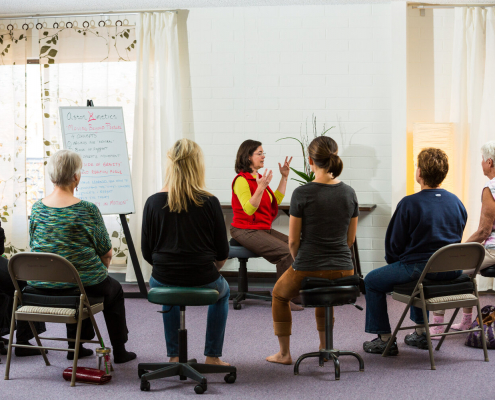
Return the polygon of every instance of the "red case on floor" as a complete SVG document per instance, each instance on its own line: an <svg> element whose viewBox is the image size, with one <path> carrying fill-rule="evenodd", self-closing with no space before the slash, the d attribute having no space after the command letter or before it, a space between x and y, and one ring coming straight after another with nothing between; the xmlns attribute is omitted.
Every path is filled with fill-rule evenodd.
<svg viewBox="0 0 495 400"><path fill-rule="evenodd" d="M107 383L111 380L112 376L107 374L103 371L98 369L82 367L77 367L76 374L76 382L88 383L95 384L103 384ZM63 371L63 378L67 381L71 381L73 368L69 367Z"/></svg>

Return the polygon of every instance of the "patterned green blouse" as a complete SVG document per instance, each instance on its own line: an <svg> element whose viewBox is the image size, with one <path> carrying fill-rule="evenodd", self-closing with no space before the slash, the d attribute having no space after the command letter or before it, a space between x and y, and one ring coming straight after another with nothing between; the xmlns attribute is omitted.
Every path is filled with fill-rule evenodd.
<svg viewBox="0 0 495 400"><path fill-rule="evenodd" d="M66 258L78 270L83 286L91 286L101 282L108 276L108 270L99 257L106 254L112 247L111 241L98 208L94 204L83 200L71 206L60 208L46 207L41 200L33 204L30 220L30 243L31 251L54 253ZM47 288L68 288L77 286L70 283L28 282L31 286Z"/></svg>

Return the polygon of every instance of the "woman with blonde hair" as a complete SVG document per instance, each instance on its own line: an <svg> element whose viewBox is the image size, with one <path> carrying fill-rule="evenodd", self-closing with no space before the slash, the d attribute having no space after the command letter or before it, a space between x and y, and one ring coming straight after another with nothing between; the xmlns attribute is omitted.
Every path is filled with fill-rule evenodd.
<svg viewBox="0 0 495 400"><path fill-rule="evenodd" d="M205 168L202 150L194 141L183 139L177 141L168 153L168 161L164 186L161 191L149 197L145 205L143 215L141 247L145 260L153 266L150 287L168 287L173 286L213 288L219 292L219 300L214 304L209 306L205 347L206 364L229 365L220 360L222 352L230 292L228 284L218 271L222 268L228 256L229 249L225 224L219 200L214 196L205 190ZM178 333L180 324L178 307L163 306L163 319L168 356L171 362L179 362Z"/></svg>

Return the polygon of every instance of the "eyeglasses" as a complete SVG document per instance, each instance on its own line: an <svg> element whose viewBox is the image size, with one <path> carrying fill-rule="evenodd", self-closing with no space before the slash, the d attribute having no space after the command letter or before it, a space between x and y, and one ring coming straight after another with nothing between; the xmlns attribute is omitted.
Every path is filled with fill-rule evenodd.
<svg viewBox="0 0 495 400"><path fill-rule="evenodd" d="M264 152L257 152L259 153L254 153L254 155L261 156L266 156L266 153Z"/></svg>

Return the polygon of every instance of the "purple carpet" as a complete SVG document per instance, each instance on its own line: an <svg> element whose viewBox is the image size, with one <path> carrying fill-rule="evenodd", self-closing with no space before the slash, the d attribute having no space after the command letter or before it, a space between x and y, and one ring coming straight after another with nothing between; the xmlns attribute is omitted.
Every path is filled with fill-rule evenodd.
<svg viewBox="0 0 495 400"><path fill-rule="evenodd" d="M270 303L250 300L244 303L242 310L237 311L230 308L225 342L223 359L237 367L237 381L233 384L225 384L222 374L208 375L208 390L203 396L214 396L229 399L414 399L422 398L449 399L473 398L482 399L493 398L492 388L483 383L492 381L495 370L495 351L488 352L492 362L484 363L482 350L464 347L464 335L447 337L440 351L435 352L437 371L431 371L427 351L410 348L403 343L404 331L399 334L399 356L384 358L378 355L364 354L361 343L374 337L364 332L364 313L351 306L336 307L334 341L336 348L356 351L364 357L365 372L358 372L358 362L352 357L341 357L341 381L335 381L333 363L326 363L324 368L318 367L317 359L307 359L302 362L299 376L293 376L293 367L268 363L263 359L278 350L278 342L273 333ZM137 353L138 359L129 363L115 366L114 379L103 387L77 383L73 389L62 378L62 371L73 364L66 359L66 353L51 351L47 354L52 366L45 366L41 357L18 358L13 356L9 381L0 381L0 399L76 399L195 398L194 382L170 378L151 382L151 392L141 392L137 369L138 362L158 362L167 361L161 315L156 312L160 308L142 299L126 299L127 318L130 331L128 349ZM313 309L293 313L292 356L294 360L304 353L318 350L318 342ZM186 313L186 324L188 329L189 357L204 361L203 352L206 318L206 307L189 307ZM397 322L404 305L389 298L389 308L392 324ZM64 334L65 326L56 324L48 324L47 336ZM98 314L97 319L105 341L109 343L102 314ZM80 359L80 366L95 367L95 357ZM482 295L482 305L495 304L495 295ZM0 377L4 375L6 356L1 356ZM364 298L360 297L358 303L364 307ZM51 346L58 346L57 342L44 342Z"/></svg>

